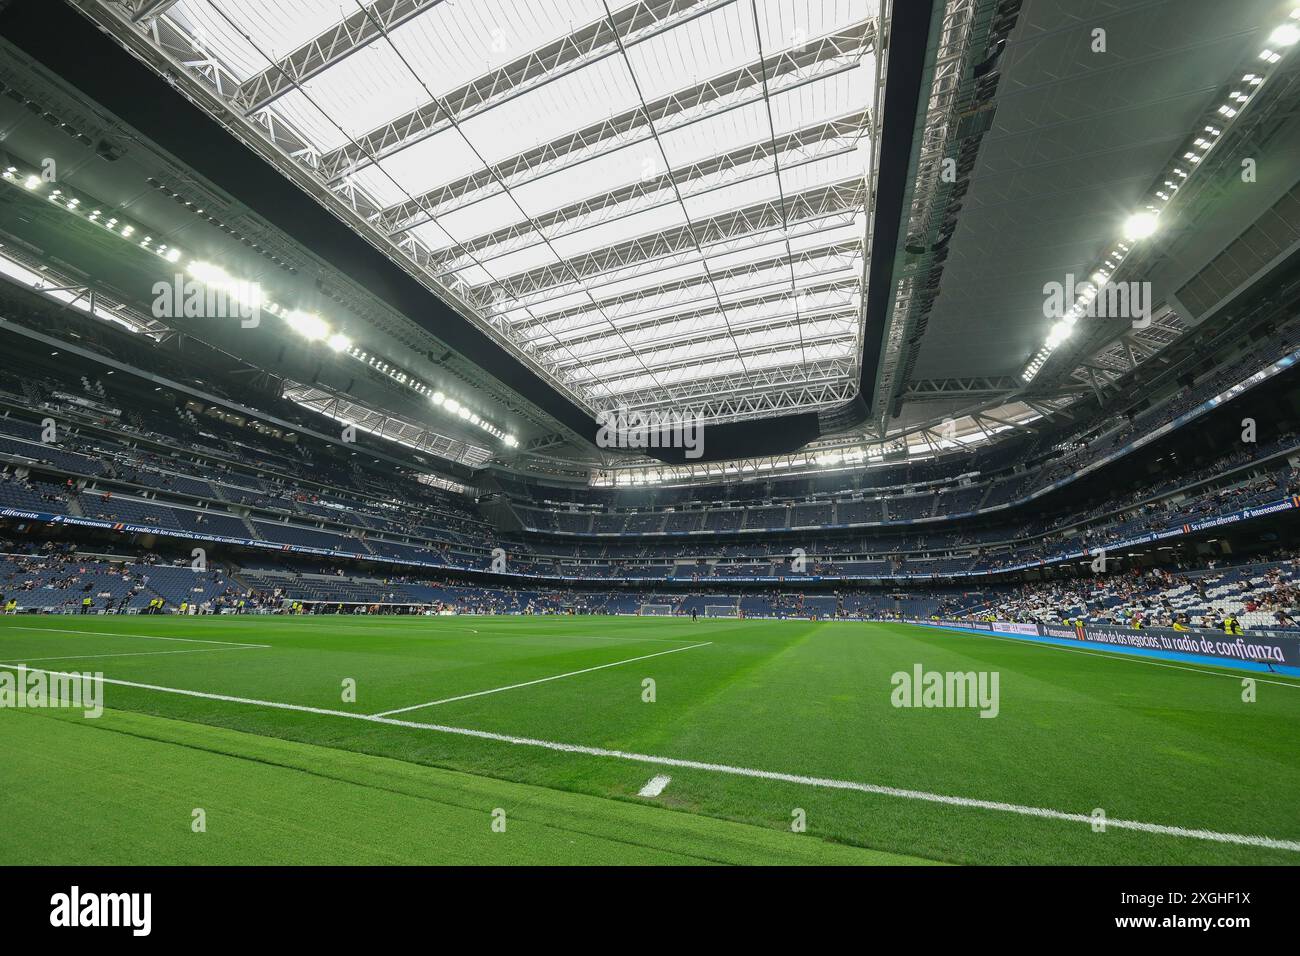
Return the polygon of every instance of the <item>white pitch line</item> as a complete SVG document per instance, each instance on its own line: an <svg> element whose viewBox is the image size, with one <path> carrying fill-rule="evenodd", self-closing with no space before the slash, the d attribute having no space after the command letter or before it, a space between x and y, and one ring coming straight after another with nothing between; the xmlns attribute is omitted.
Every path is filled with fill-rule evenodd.
<svg viewBox="0 0 1300 956"><path fill-rule="evenodd" d="M248 623L266 624L271 622L277 629L296 625L302 628L328 629L328 636L350 631L358 633L373 634L377 631L375 627L366 627L353 624L336 624L327 619L323 618L319 621L292 621L282 620L258 621L248 619ZM476 634L481 633L478 629L465 626L447 625L442 630L457 629L466 630ZM412 634L389 630L388 634L398 634L410 637L427 637L427 634L418 633ZM376 620L376 625L382 623ZM386 625L392 622L382 622Z"/></svg>
<svg viewBox="0 0 1300 956"><path fill-rule="evenodd" d="M239 617L223 616L221 624L265 624L269 621L279 627L297 626L323 628L328 621L292 620L274 618L260 619L250 616ZM661 643L688 644L691 640L635 637L611 637L565 634L563 639L570 640L601 641L608 644L627 643ZM330 632L354 631L372 634L375 627L365 627L355 622L345 625L335 625L329 628ZM413 616L398 617L386 616L372 621L375 626L394 625L400 621L415 620ZM387 633L416 637L428 637L425 633L407 634L398 631L391 631ZM480 634L479 630L465 626L447 625L445 629L460 628ZM491 636L518 637L503 630ZM503 628L510 628L514 622L492 622L501 624Z"/></svg>
<svg viewBox="0 0 1300 956"><path fill-rule="evenodd" d="M656 797L660 795L671 780L670 776L661 774L655 776L644 785L638 793L638 796L645 797Z"/></svg>
<svg viewBox="0 0 1300 956"><path fill-rule="evenodd" d="M72 634L81 635L119 637L164 641L212 644L241 647L255 647L268 648L272 645L236 642L147 635L125 632L108 632L74 629L69 629L46 627L34 627L13 625L6 627L0 627L0 633L9 630L19 630L31 632Z"/></svg>
<svg viewBox="0 0 1300 956"><path fill-rule="evenodd" d="M567 640L601 641L607 644L630 643L660 643L689 644L691 640L635 637L614 637L566 634L562 637ZM350 630L367 633L374 633L374 628L347 625L330 628L334 632ZM444 625L441 630L454 629L468 630L476 634L482 633L477 629L461 625ZM491 637L510 637L522 640L520 636L501 629ZM324 626L305 622L295 622L275 621L277 627L290 623L298 623L308 626ZM431 636L426 633L404 634L400 635L421 638ZM397 631L389 631L389 635L401 633ZM441 629L434 627L433 632ZM376 624L382 623L376 620Z"/></svg>
<svg viewBox="0 0 1300 956"><path fill-rule="evenodd" d="M685 768L827 789L847 790L876 795L1009 813L1031 817L1092 825L1096 822L1091 813L1076 813L996 801L947 795L859 782L815 777L550 741L445 725L418 722L289 703L260 700L101 677L104 683L196 698L358 720L379 724L429 731L559 752L581 754L663 766ZM1300 852L1300 841L1245 834L1237 834L1107 817L1106 827L1224 843ZM19 669L56 676L77 677L81 675L0 663L0 668Z"/></svg>
<svg viewBox="0 0 1300 956"><path fill-rule="evenodd" d="M564 634L563 640L578 640L601 641L609 643L663 643L686 644L691 642L687 640L675 639L628 637L613 637Z"/></svg>
<svg viewBox="0 0 1300 956"><path fill-rule="evenodd" d="M145 652L125 652L102 654L80 655L64 655L35 658L24 658L28 662L35 662L55 660L78 660L117 657L148 656L201 653L225 652L242 649L268 649L270 645L240 645L242 646L221 647Z"/></svg>
<svg viewBox="0 0 1300 956"><path fill-rule="evenodd" d="M679 648L675 648L655 653L613 662L534 680L446 698L378 713L372 716L385 717L438 705L530 686L643 660L705 646L711 646L711 641Z"/></svg>

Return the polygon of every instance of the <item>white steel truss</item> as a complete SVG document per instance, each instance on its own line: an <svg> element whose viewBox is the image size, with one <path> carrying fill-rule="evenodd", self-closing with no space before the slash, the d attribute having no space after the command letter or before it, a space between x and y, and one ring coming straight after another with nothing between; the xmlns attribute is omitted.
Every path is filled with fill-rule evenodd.
<svg viewBox="0 0 1300 956"><path fill-rule="evenodd" d="M617 55L619 39L625 43L640 42L737 0L637 0L609 17L598 20L543 47L526 52L523 56L409 111L357 138L355 143L326 154L320 163L326 176L335 180L450 128L453 124L577 71L601 59Z"/></svg>
<svg viewBox="0 0 1300 956"><path fill-rule="evenodd" d="M461 243L446 252L446 267L450 272L469 266L468 255L474 254L487 259L541 243L541 232L551 236L571 235L594 226L674 203L677 191L686 196L696 196L772 173L771 158L776 155L787 170L852 150L865 132L866 114L859 113L788 134L775 143L760 142L603 193L585 198L525 223L517 223Z"/></svg>
<svg viewBox="0 0 1300 956"><path fill-rule="evenodd" d="M345 425L352 425L365 432L472 467L479 467L491 458L492 453L486 448L438 433L425 426L372 409L341 395L317 387L286 381L282 393L283 397L303 407L328 417Z"/></svg>
<svg viewBox="0 0 1300 956"><path fill-rule="evenodd" d="M241 83L231 99L248 115L269 106L276 99L381 37L384 31L392 29L445 0L377 0L364 9L360 8L292 52Z"/></svg>
<svg viewBox="0 0 1300 956"><path fill-rule="evenodd" d="M713 274L713 282L723 296L767 290L780 283L792 267L798 280L811 280L846 272L860 272L862 260L861 241L853 240L839 244L810 248L793 256L781 255L752 262ZM688 309L712 297L702 276L694 275L687 278L676 279L656 285L639 287L629 293L601 300L602 312L612 320L644 318L658 319L656 313ZM552 313L538 312L536 319L550 327L560 324L568 330L585 329L591 324L591 310L583 305ZM518 319L524 313L511 313L512 319Z"/></svg>
<svg viewBox="0 0 1300 956"><path fill-rule="evenodd" d="M865 187L862 180L855 179L786 197L785 209L775 200L732 211L715 218L633 238L621 244L591 251L577 258L498 280L484 289L476 304L500 308L505 301L519 301L539 292L571 289L584 280L605 278L613 274L621 278L644 275L679 263L698 260L701 248L717 253L747 249L749 240L767 238L772 241L802 225L801 236L839 222L851 222L861 209Z"/></svg>
<svg viewBox="0 0 1300 956"><path fill-rule="evenodd" d="M731 300L728 304L732 332L776 331L789 325L790 317L797 312L805 316L843 315L850 324L859 305L857 287L851 280L831 281L793 292L788 289L781 289L764 294ZM711 338L721 317L715 306L675 312L670 319L652 318L620 325L620 340L632 342L643 348L697 344ZM617 354L620 346L602 327L590 326L588 331L568 339L564 355L543 351L540 355L554 360L556 368L563 369L575 361L574 351L582 354L584 363ZM780 309L773 311L772 305L781 305Z"/></svg>
<svg viewBox="0 0 1300 956"><path fill-rule="evenodd" d="M1188 327L1178 314L1164 305L1153 313L1150 323L1146 325L1134 325L1124 329L1102 347L1083 359L1070 371L1068 380L1089 385L1099 396L1106 387L1120 388L1116 384L1123 376L1151 358L1186 333Z"/></svg>

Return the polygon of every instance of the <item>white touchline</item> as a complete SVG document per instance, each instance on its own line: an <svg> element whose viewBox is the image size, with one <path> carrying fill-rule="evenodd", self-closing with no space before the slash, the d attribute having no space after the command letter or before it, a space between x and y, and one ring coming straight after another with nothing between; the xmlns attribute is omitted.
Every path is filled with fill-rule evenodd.
<svg viewBox="0 0 1300 956"><path fill-rule="evenodd" d="M870 794L1010 813L1032 817L1093 825L1097 820L1089 813L1076 813L996 801L945 795L860 782L815 777L631 752L522 737L466 728L412 721L288 703L239 697L101 677L103 683L203 699L358 720L385 725L416 729L560 752L596 756L661 766L685 768L827 789L848 790ZM1300 852L1300 841L1253 835L1228 833L1107 817L1106 827L1241 845ZM81 675L35 668L24 668L30 672L69 677ZM21 665L0 662L0 668L23 669Z"/></svg>
<svg viewBox="0 0 1300 956"><path fill-rule="evenodd" d="M77 629L68 629L48 627L35 627L13 625L0 628L0 634L7 630L18 630L32 632L59 633L82 635L118 637L151 640L196 643L211 644L240 647L257 647L268 648L272 645L224 641L137 634L126 632L107 632Z"/></svg>
<svg viewBox="0 0 1300 956"><path fill-rule="evenodd" d="M564 634L562 639L567 641L572 640L599 641L611 646L622 644L668 643L683 645L693 642L685 640L644 638L625 638ZM502 634L490 636L490 640L496 640L500 637L513 637L511 641L501 643L510 643L525 646L537 646L537 642L515 635ZM558 649L560 645L555 645Z"/></svg>
<svg viewBox="0 0 1300 956"><path fill-rule="evenodd" d="M692 643L688 640L631 637L627 638L565 634L564 640L577 640L600 641L608 644L631 643L662 643L685 644ZM511 637L515 639L511 643L536 646L536 642L531 642L507 631L502 631L498 634L489 635L493 639L500 637ZM463 625L442 624L431 629L432 631L456 629L469 631L475 634L480 634L481 630ZM363 628L333 627L331 631L355 630L373 634L374 628ZM426 633L409 634L391 630L390 634L399 634L404 637L421 638L431 636ZM276 622L279 627L284 622Z"/></svg>
<svg viewBox="0 0 1300 956"><path fill-rule="evenodd" d="M578 640L601 641L609 643L663 643L686 644L691 641L675 639L629 637L625 638L566 634L562 638L568 640Z"/></svg>
<svg viewBox="0 0 1300 956"><path fill-rule="evenodd" d="M315 628L326 631L325 636L330 636L347 632L351 632L371 634L375 633L376 628L349 624L349 625L338 624L329 620L322 620L318 622L308 621L297 621L277 620L272 622L276 628L284 628L294 626L301 628ZM405 633L399 630L390 630L384 636L396 635L404 637L422 638L430 635L422 633ZM448 625L443 628L447 630L454 629L465 630L476 634L480 633L478 629L459 625ZM246 618L247 623L265 624L266 622ZM223 623L234 623L233 621Z"/></svg>
<svg viewBox="0 0 1300 956"><path fill-rule="evenodd" d="M637 794L642 797L656 797L660 795L671 780L671 777L667 775L656 775L644 785Z"/></svg>
<svg viewBox="0 0 1300 956"><path fill-rule="evenodd" d="M225 652L246 649L267 649L270 645L242 645L238 646L144 652L124 652L101 654L79 655L63 655L35 658L24 658L28 662L34 662L54 660L78 660L117 657L142 656L152 656L182 654Z"/></svg>
<svg viewBox="0 0 1300 956"><path fill-rule="evenodd" d="M438 705L535 685L590 672L705 646L710 646L712 642L700 643L600 665L529 681L451 697L441 699L378 713L372 716L384 717Z"/></svg>
<svg viewBox="0 0 1300 956"><path fill-rule="evenodd" d="M376 628L363 626L358 622L346 625L340 625L324 619L319 621L278 619L273 622L277 628L302 627L328 628L329 633L348 631L373 633ZM628 643L632 644L653 643L688 644L691 640L635 637L617 637L564 634L564 640L600 641L609 644ZM442 622L442 618L418 618L411 616L409 620L387 615L383 620L377 618L372 622L375 626L392 627L399 624L407 628L414 628L418 622L428 626L434 621ZM252 616L238 617L227 615L220 619L221 626L242 624L263 625L267 622ZM397 634L404 637L428 637L426 633L407 634L399 630L390 630L387 634ZM442 625L446 629L463 629L478 634L480 630L461 625ZM515 637L518 643L525 644L529 642L502 630L499 635L490 636ZM439 627L433 626L430 630L437 631Z"/></svg>

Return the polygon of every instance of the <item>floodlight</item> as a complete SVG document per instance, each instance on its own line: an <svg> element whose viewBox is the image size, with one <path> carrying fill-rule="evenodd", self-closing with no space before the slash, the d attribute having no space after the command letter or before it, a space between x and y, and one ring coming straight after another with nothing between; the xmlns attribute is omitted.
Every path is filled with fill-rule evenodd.
<svg viewBox="0 0 1300 956"><path fill-rule="evenodd" d="M287 314L286 319L290 327L309 340L314 341L325 338L329 331L328 325L320 317L310 313L297 311Z"/></svg>
<svg viewBox="0 0 1300 956"><path fill-rule="evenodd" d="M1126 238L1132 240L1144 239L1150 236L1157 230L1157 216L1150 212L1140 212L1134 214L1127 219L1124 226L1124 233Z"/></svg>
<svg viewBox="0 0 1300 956"><path fill-rule="evenodd" d="M1300 28L1292 24L1287 23L1277 27L1270 35L1268 39L1269 44L1274 46L1285 47L1293 45L1300 39Z"/></svg>

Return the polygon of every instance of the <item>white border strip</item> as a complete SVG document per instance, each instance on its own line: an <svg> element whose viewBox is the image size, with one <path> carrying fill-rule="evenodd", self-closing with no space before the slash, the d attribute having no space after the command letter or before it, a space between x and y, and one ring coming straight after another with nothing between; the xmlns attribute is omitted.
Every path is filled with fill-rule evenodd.
<svg viewBox="0 0 1300 956"><path fill-rule="evenodd" d="M905 789L860 782L815 777L550 741L477 730L280 702L269 701L154 685L102 677L105 683L197 698L359 720L374 723L429 731L560 752L590 755L661 766L685 768L827 789L847 790L870 794L1010 813L1024 816L1093 825L1096 821L1090 814L1068 812L1051 809ZM1229 833L1113 818L1107 818L1106 827L1300 853L1300 841L1253 835ZM83 676L35 668L25 668L30 672L43 673L53 676ZM19 669L22 665L0 663L0 668Z"/></svg>

